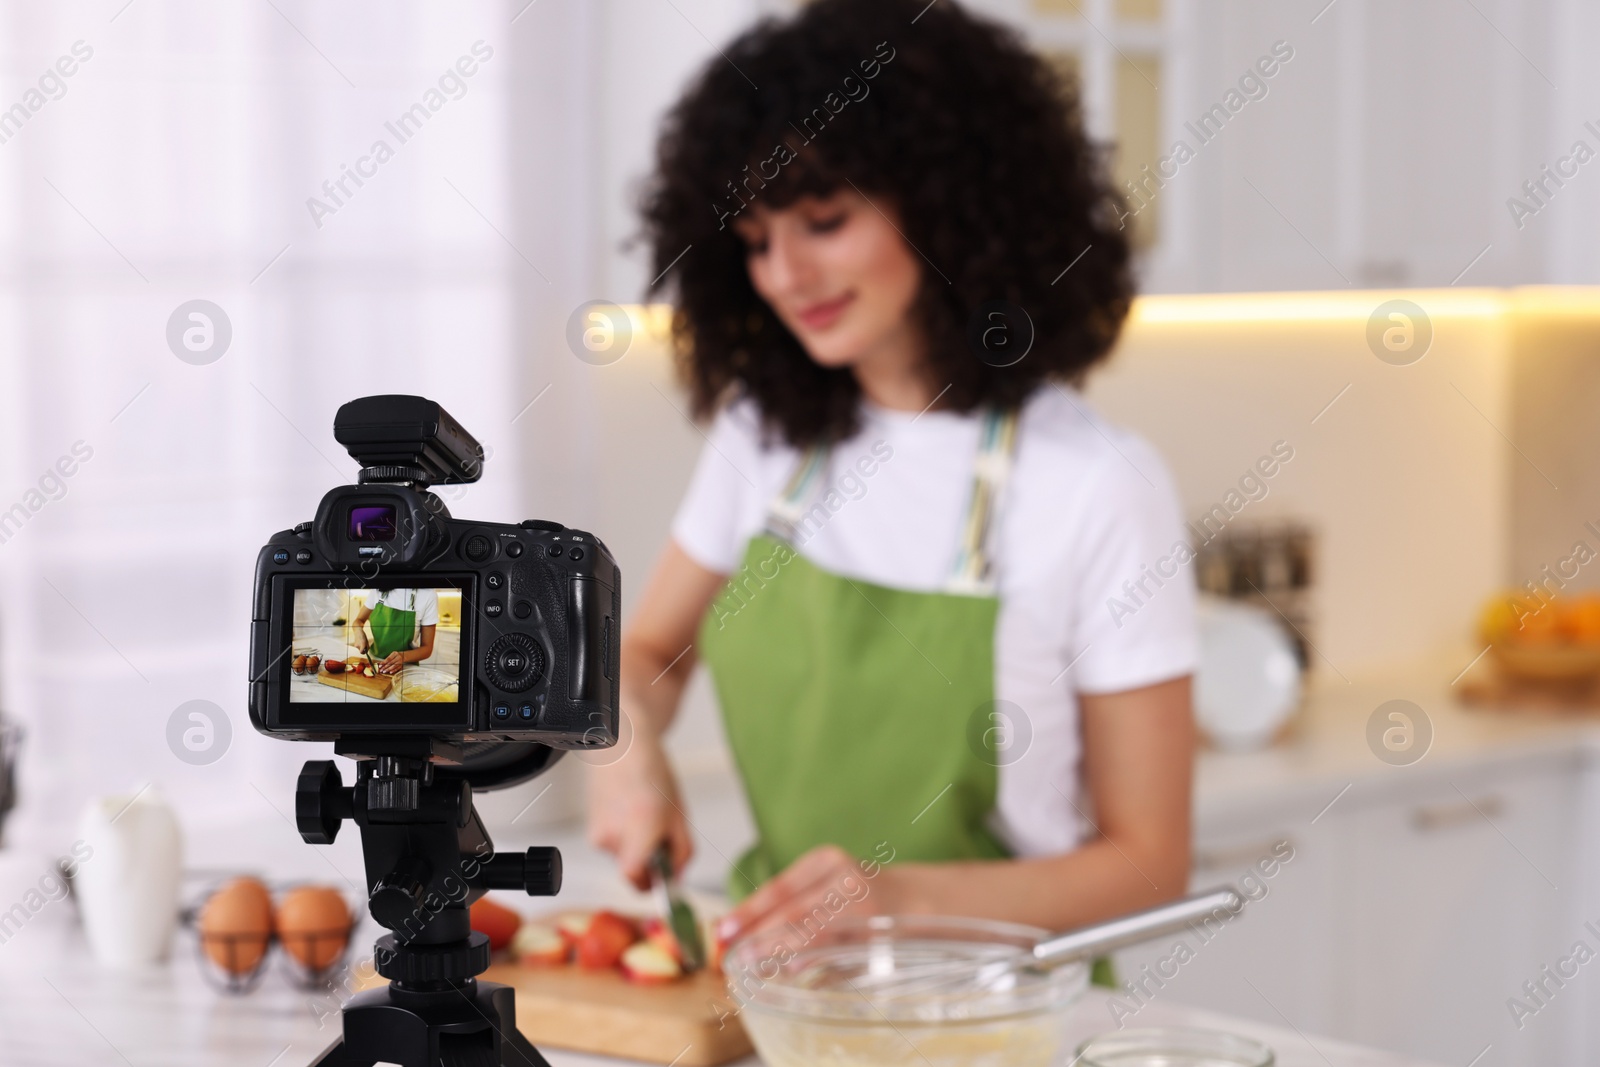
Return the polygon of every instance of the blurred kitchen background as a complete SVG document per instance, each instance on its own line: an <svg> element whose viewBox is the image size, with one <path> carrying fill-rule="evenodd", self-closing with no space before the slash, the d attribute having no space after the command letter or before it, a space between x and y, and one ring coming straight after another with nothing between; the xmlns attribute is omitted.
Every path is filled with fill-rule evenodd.
<svg viewBox="0 0 1600 1067"><path fill-rule="evenodd" d="M1135 207L1143 293L1116 358L1089 384L1090 399L1163 450L1197 530L1220 533L1194 570L1206 590L1254 605L1279 628L1306 674L1292 716L1266 715L1202 758L1196 884L1233 878L1285 839L1296 851L1235 931L1170 984L1183 1001L1458 1063L1586 1062L1600 1058L1600 977L1583 974L1520 1021L1507 1005L1600 920L1600 753L1589 690L1509 688L1478 626L1483 606L1600 540L1600 305L1600 7L1585 0L979 0L1078 78L1088 120ZM599 532L621 559L625 613L658 549L703 440L673 380L663 309L641 304L650 279L634 208L662 111L720 44L780 0L525 0L439 4L110 1L0 6L0 710L21 730L5 853L61 854L89 797L153 784L178 813L191 865L222 868L271 851L327 874L288 824L295 772L318 748L265 739L249 728L244 688L253 561L266 535L311 517L323 492L356 476L330 429L336 407L366 392L416 392L441 400L491 451L484 481L448 494L455 514L497 520L546 517ZM703 838L691 881L713 887L747 830L704 681L671 740ZM502 847L579 838L581 764L570 759L551 777L485 800ZM168 745L173 711L197 699L221 708L222 755L197 766ZM601 361L569 345L572 317L595 300L621 305L632 339ZM1370 742L1369 716L1391 699L1421 710L1424 760ZM226 321L202 357L169 343L169 319L192 300L211 301ZM474 68L402 143L387 129L465 56ZM326 192L382 138L396 150L346 196ZM1267 455L1281 460L1261 492L1240 482ZM1562 594L1594 588L1600 567L1574 566ZM1386 346L1394 299L1412 335ZM352 833L328 854L359 872ZM1240 85L1270 55L1275 73Z"/></svg>

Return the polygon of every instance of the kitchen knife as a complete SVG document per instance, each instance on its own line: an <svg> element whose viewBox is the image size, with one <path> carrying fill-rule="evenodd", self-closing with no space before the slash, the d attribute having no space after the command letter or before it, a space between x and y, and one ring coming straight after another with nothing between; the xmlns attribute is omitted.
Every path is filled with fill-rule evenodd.
<svg viewBox="0 0 1600 1067"><path fill-rule="evenodd" d="M673 871L670 846L664 842L652 856L651 866L656 876L656 888L666 929L672 934L678 946L683 968L686 973L695 971L705 966L706 956L701 928L693 909L684 898Z"/></svg>

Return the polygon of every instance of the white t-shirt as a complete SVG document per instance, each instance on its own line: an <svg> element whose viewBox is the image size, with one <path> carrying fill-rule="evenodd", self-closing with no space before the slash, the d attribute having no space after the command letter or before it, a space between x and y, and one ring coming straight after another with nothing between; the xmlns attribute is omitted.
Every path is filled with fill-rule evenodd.
<svg viewBox="0 0 1600 1067"><path fill-rule="evenodd" d="M363 603L369 611L384 603L393 609L415 611L416 617L411 644L414 648L420 639L420 627L439 624L438 597L436 590L428 588L399 588L383 591L369 591Z"/></svg>
<svg viewBox="0 0 1600 1067"><path fill-rule="evenodd" d="M1018 856L1068 852L1090 833L1079 773L1081 749L1076 693L1109 693L1142 687L1191 673L1198 659L1193 580L1177 498L1161 457L1142 439L1108 423L1074 390L1045 384L1028 401L1021 412L1013 469L995 518L989 542L1000 606L995 641L996 698L1014 718L1000 760L997 808L990 825ZM947 586L957 556L979 442L980 416L931 411L918 415L864 405L860 433L836 446L811 502L827 501L827 521L808 521L796 537L796 549L811 562L833 572L895 588L938 592ZM717 573L737 570L748 539L763 528L768 506L790 481L799 453L776 437L764 444L757 408L742 400L718 414L672 528L675 541L695 561Z"/></svg>

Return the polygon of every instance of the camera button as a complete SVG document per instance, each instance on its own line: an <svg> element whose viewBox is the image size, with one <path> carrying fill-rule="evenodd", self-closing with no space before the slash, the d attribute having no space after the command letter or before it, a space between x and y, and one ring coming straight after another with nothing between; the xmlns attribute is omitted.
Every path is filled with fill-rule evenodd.
<svg viewBox="0 0 1600 1067"><path fill-rule="evenodd" d="M274 563L280 565L284 565L288 563L290 559L290 552L286 549L278 549L273 554L272 558Z"/></svg>
<svg viewBox="0 0 1600 1067"><path fill-rule="evenodd" d="M503 614L504 607L502 602L496 599L491 599L484 604L484 614L490 618L498 618Z"/></svg>
<svg viewBox="0 0 1600 1067"><path fill-rule="evenodd" d="M524 703L519 707L518 712L520 718L526 720L532 720L534 716L534 706L528 703Z"/></svg>
<svg viewBox="0 0 1600 1067"><path fill-rule="evenodd" d="M503 588L505 581L504 575L499 572L490 572L486 578L486 583L488 588L497 590Z"/></svg>
<svg viewBox="0 0 1600 1067"><path fill-rule="evenodd" d="M482 562L488 560L493 554L493 544L488 538L480 534L476 534L469 537L463 546L463 550L468 559L474 562Z"/></svg>
<svg viewBox="0 0 1600 1067"><path fill-rule="evenodd" d="M512 541L505 547L505 553L508 557L513 558L520 557L523 552L523 547L521 543Z"/></svg>
<svg viewBox="0 0 1600 1067"><path fill-rule="evenodd" d="M563 546L558 543L553 543L548 546L547 551L551 557L559 557L563 554L564 550Z"/></svg>
<svg viewBox="0 0 1600 1067"><path fill-rule="evenodd" d="M510 709L508 705L501 703L494 704L493 712L495 719L506 719L510 717Z"/></svg>
<svg viewBox="0 0 1600 1067"><path fill-rule="evenodd" d="M513 610L514 616L519 619L526 619L532 614L533 608L532 604L527 601L518 601L514 603Z"/></svg>
<svg viewBox="0 0 1600 1067"><path fill-rule="evenodd" d="M516 647L509 647L501 651L499 658L499 667L509 676L514 677L521 674L527 668L528 660L526 654Z"/></svg>
<svg viewBox="0 0 1600 1067"><path fill-rule="evenodd" d="M572 560L581 560L584 556L584 551L582 547L574 546L568 554Z"/></svg>
<svg viewBox="0 0 1600 1067"><path fill-rule="evenodd" d="M313 556L312 552L307 549L302 549L296 552L295 557L296 562L302 565L311 563Z"/></svg>

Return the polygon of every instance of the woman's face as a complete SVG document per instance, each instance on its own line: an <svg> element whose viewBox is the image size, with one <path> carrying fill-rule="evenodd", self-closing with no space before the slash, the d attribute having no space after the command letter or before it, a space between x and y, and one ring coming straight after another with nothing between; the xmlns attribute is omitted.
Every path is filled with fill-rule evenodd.
<svg viewBox="0 0 1600 1067"><path fill-rule="evenodd" d="M754 205L732 224L747 247L747 267L754 288L798 339L812 359L825 367L850 367L883 350L904 345L912 338L911 310L922 277L921 264L897 228L890 205L872 203L851 188L823 198L803 198L780 210Z"/></svg>

